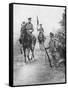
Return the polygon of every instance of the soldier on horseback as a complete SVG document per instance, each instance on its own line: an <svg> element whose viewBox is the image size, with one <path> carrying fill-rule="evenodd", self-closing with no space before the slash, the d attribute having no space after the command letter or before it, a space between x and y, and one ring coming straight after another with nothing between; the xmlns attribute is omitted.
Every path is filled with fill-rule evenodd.
<svg viewBox="0 0 68 90"><path fill-rule="evenodd" d="M32 37L33 36L32 33L34 31L33 27L33 23L32 25L31 20L33 18L28 18L28 22L26 24L26 29L28 34Z"/></svg>
<svg viewBox="0 0 68 90"><path fill-rule="evenodd" d="M19 40L20 44L22 44L23 52L24 52L25 63L27 59L28 58L29 61L31 60L34 59L34 48L36 43L36 39L34 35L32 35L32 32L35 30L33 29L33 24L31 23L31 18L28 18L28 22L27 23L23 22L22 26L21 26L21 35L20 35L20 40ZM30 50L32 52L31 58L30 58ZM26 54L26 51L27 51L27 54ZM26 57L28 57L26 58ZM20 41L21 41L21 42Z"/></svg>
<svg viewBox="0 0 68 90"><path fill-rule="evenodd" d="M20 36L19 40L20 44L22 44L22 40L24 36L24 30L26 29L25 26L26 24L24 20L21 25Z"/></svg>
<svg viewBox="0 0 68 90"><path fill-rule="evenodd" d="M40 44L44 43L44 39L45 39L44 35L43 31L44 33L44 30L42 26L42 24L40 24L40 28L36 30L40 31L39 32L38 39Z"/></svg>
<svg viewBox="0 0 68 90"><path fill-rule="evenodd" d="M32 32L34 31L33 26L33 24L31 22L31 18L28 18L28 22L26 23L24 20L21 25L21 29L20 33L21 33L19 41L20 41L20 44L22 42L24 37L25 31L26 30L29 36L33 37Z"/></svg>
<svg viewBox="0 0 68 90"><path fill-rule="evenodd" d="M40 28L37 30L43 33L44 31L43 26L42 28L42 24L40 24Z"/></svg>

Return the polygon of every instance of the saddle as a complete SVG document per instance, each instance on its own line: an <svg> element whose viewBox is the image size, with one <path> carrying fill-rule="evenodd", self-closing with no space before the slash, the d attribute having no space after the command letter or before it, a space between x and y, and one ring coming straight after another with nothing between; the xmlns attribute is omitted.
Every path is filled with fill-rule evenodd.
<svg viewBox="0 0 68 90"><path fill-rule="evenodd" d="M34 35L31 33L33 32L27 31L27 36L32 39Z"/></svg>

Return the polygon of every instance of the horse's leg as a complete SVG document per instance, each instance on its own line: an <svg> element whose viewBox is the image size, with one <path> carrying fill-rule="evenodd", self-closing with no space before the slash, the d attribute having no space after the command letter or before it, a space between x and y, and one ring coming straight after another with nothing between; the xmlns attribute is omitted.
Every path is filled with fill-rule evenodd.
<svg viewBox="0 0 68 90"><path fill-rule="evenodd" d="M26 61L26 49L25 48L23 49L24 53L25 63Z"/></svg>
<svg viewBox="0 0 68 90"><path fill-rule="evenodd" d="M31 55L31 60L34 59L34 48L35 47L31 48L32 56Z"/></svg>
<svg viewBox="0 0 68 90"><path fill-rule="evenodd" d="M32 58L34 61L34 52L36 41L36 37L33 44L32 42L31 52L32 50Z"/></svg>
<svg viewBox="0 0 68 90"><path fill-rule="evenodd" d="M22 45L20 48L21 55L23 53L22 50Z"/></svg>
<svg viewBox="0 0 68 90"><path fill-rule="evenodd" d="M32 51L32 56L34 61L34 48Z"/></svg>
<svg viewBox="0 0 68 90"><path fill-rule="evenodd" d="M30 60L29 55L30 53L30 49L28 47L27 51L27 55L29 62Z"/></svg>

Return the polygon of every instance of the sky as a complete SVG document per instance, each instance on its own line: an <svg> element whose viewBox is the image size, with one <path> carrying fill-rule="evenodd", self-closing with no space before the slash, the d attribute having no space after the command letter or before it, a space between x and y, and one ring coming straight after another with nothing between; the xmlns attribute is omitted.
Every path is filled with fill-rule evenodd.
<svg viewBox="0 0 68 90"><path fill-rule="evenodd" d="M62 18L62 15L64 11L64 7L54 7L42 6L38 6L24 5L16 5L18 4L14 5L14 16L13 14L14 18L13 16L14 23L13 21L14 28L13 26L14 30L13 28L14 34L14 38L15 42L17 38L18 39L20 35L20 33L21 25L22 21L28 22L28 18L31 17L32 18L32 22L34 27L34 31L33 34L37 36L38 35L37 26L37 15L39 19L39 23L41 23L43 27L44 31L44 32L46 36L49 35L50 32L54 32L55 33L58 29L62 28L61 27L59 23Z"/></svg>

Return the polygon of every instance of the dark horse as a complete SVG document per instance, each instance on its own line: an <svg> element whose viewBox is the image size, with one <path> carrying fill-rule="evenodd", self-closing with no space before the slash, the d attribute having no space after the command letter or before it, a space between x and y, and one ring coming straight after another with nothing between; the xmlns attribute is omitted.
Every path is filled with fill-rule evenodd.
<svg viewBox="0 0 68 90"><path fill-rule="evenodd" d="M38 38L39 44L40 45L44 45L45 38L43 32L39 32ZM41 48L40 47L40 49L41 49Z"/></svg>
<svg viewBox="0 0 68 90"><path fill-rule="evenodd" d="M20 44L22 45L24 54L25 61L26 63L26 57L27 57L29 61L34 58L34 50L36 42L36 37L33 35L28 33L27 30L24 30L23 33L23 35L21 39L19 39ZM29 55L30 52L31 50L32 55L30 59L30 53ZM27 50L27 55L26 53Z"/></svg>

